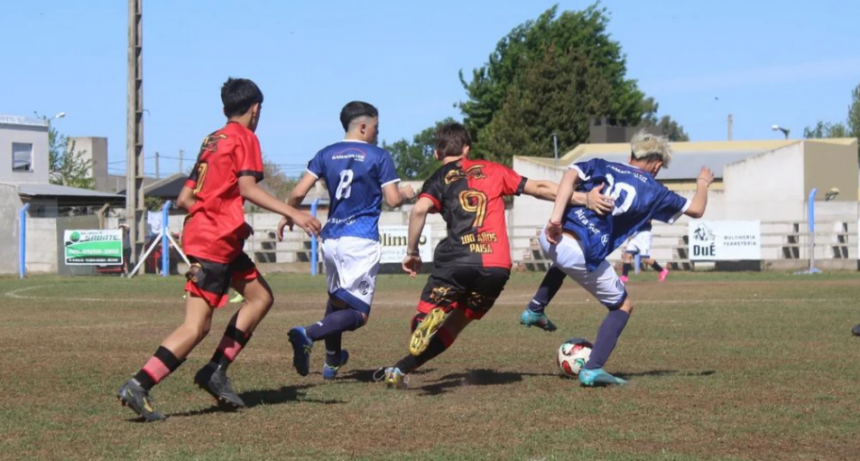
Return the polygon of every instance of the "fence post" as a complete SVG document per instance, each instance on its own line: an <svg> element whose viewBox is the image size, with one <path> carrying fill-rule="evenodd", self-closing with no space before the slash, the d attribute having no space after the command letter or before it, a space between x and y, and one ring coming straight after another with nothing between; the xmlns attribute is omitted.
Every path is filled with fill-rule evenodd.
<svg viewBox="0 0 860 461"><path fill-rule="evenodd" d="M312 234L311 237L311 275L316 276L318 272L318 244L317 237ZM312 216L317 217L317 211L320 200L319 197L312 202L311 207L311 212Z"/></svg>
<svg viewBox="0 0 860 461"><path fill-rule="evenodd" d="M169 251L169 239L168 235L169 229L169 216L168 211L172 203L170 200L164 203L162 210L162 277L166 277L169 276L169 260L170 256Z"/></svg>
<svg viewBox="0 0 860 461"><path fill-rule="evenodd" d="M26 228L27 212L31 204L28 203L23 205L23 206L19 213L19 278L22 279L25 277L26 269Z"/></svg>

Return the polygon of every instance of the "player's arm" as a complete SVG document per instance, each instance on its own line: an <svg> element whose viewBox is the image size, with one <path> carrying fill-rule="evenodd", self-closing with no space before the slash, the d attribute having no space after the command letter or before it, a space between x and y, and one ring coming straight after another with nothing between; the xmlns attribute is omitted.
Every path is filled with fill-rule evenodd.
<svg viewBox="0 0 860 461"><path fill-rule="evenodd" d="M422 195L414 205L410 214L408 232L408 239L406 255L402 263L403 270L414 277L420 269L422 261L419 255L418 244L423 229L426 222L426 216L435 206L432 200Z"/></svg>
<svg viewBox="0 0 860 461"><path fill-rule="evenodd" d="M255 177L250 175L245 176L240 176L238 180L240 191L240 195L245 199L256 205L269 211L277 213L289 219L309 234L318 235L321 227L320 222L312 216L278 199L270 194L259 186Z"/></svg>
<svg viewBox="0 0 860 461"><path fill-rule="evenodd" d="M575 186L579 181L579 170L572 168L566 171L559 186L554 205L553 210L546 228L546 232L547 238L550 243L556 244L560 242L562 233L562 221L564 213L573 196Z"/></svg>
<svg viewBox="0 0 860 461"><path fill-rule="evenodd" d="M411 185L407 185L398 187L397 182L392 182L383 186L383 193L386 204L393 208L399 207L405 201L414 198L415 194L414 190Z"/></svg>
<svg viewBox="0 0 860 461"><path fill-rule="evenodd" d="M694 196L684 213L686 215L697 219L703 216L707 206L708 198L708 191L709 185L714 181L714 174L708 167L702 167L701 171L696 180L697 188Z"/></svg>
<svg viewBox="0 0 860 461"><path fill-rule="evenodd" d="M303 200L314 186L318 179L316 176L310 173L306 173L290 193L287 202L287 204L295 208L298 208Z"/></svg>
<svg viewBox="0 0 860 461"><path fill-rule="evenodd" d="M187 186L183 186L176 200L177 207L190 211L191 207L197 202L194 196L194 192L192 188Z"/></svg>

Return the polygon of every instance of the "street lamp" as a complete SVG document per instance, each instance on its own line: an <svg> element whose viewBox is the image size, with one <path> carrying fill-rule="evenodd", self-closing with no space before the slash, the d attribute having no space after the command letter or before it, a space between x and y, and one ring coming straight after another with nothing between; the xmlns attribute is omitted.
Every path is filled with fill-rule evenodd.
<svg viewBox="0 0 860 461"><path fill-rule="evenodd" d="M64 112L59 112L51 119L60 119L65 117L66 115L66 113Z"/></svg>
<svg viewBox="0 0 860 461"><path fill-rule="evenodd" d="M786 128L781 127L778 125L774 124L773 126L772 124L772 130L775 131L780 131L784 134L785 138L785 139L789 139L789 136L790 130Z"/></svg>

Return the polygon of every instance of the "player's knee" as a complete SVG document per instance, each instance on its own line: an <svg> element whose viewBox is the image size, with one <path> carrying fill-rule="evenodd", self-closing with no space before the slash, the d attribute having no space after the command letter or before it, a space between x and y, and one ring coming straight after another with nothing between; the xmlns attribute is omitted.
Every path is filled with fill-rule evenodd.
<svg viewBox="0 0 860 461"><path fill-rule="evenodd" d="M366 325L369 319L369 314L367 313L362 312L361 315L361 325L360 323L359 327Z"/></svg>
<svg viewBox="0 0 860 461"><path fill-rule="evenodd" d="M621 305L619 310L625 311L628 315L632 314L633 308L634 308L633 304L628 297Z"/></svg>

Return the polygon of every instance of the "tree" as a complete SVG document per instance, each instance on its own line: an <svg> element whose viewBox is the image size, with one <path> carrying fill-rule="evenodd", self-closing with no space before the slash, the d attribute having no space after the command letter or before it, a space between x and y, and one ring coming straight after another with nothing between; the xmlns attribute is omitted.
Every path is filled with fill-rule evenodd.
<svg viewBox="0 0 860 461"><path fill-rule="evenodd" d="M297 183L297 179L288 177L281 169L278 165L274 163L264 155L263 158L263 170L264 178L260 185L274 196L282 200L286 201L290 193Z"/></svg>
<svg viewBox="0 0 860 461"><path fill-rule="evenodd" d="M838 122L833 123L818 121L814 127L804 127L804 138L842 138L847 137L860 138L860 83L852 92L852 101L848 108L848 116L845 123ZM858 143L858 159L860 159L860 143Z"/></svg>
<svg viewBox="0 0 860 461"><path fill-rule="evenodd" d="M42 119L49 123L49 159L50 183L64 186L88 189L94 189L95 183L91 170L92 160L84 158L86 151L75 151L75 142L58 132L43 115Z"/></svg>
<svg viewBox="0 0 860 461"><path fill-rule="evenodd" d="M643 110L644 114L642 120L642 125L648 127L656 126L662 135L667 137L670 141L677 142L682 142L689 141L689 137L682 127L668 115L658 118L657 113L660 105L655 101L653 97L647 97L643 102Z"/></svg>
<svg viewBox="0 0 860 461"><path fill-rule="evenodd" d="M391 153L398 174L402 179L415 180L422 180L427 178L440 166L433 154L435 147L435 131L442 124L454 122L451 117L436 123L435 126L426 128L414 137L412 142L402 139L390 144L383 142L382 147Z"/></svg>
<svg viewBox="0 0 860 461"><path fill-rule="evenodd" d="M804 137L808 139L811 138L835 138L848 137L848 130L844 124L840 123L829 123L821 121L818 121L814 127L804 127Z"/></svg>
<svg viewBox="0 0 860 461"><path fill-rule="evenodd" d="M473 150L477 157L487 157L510 163L511 154L552 156L552 132L559 134L559 148L567 150L588 139L588 124L591 117L607 117L637 125L642 117L644 96L634 81L626 78L626 63L619 43L611 39L607 31L608 17L605 9L592 5L582 11L566 11L557 16L557 5L546 11L536 21L529 21L515 28L499 42L485 65L472 71L472 80L467 82L460 71L460 78L469 99L459 105L473 138Z"/></svg>

